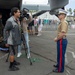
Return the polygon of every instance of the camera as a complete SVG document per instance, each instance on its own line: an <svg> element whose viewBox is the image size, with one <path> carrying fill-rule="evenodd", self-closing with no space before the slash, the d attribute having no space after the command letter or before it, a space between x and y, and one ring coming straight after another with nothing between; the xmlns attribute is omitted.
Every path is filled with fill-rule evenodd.
<svg viewBox="0 0 75 75"><path fill-rule="evenodd" d="M21 12L20 20L21 22L23 18L25 18L29 19L29 13L28 15L29 10L27 8L23 8L23 10Z"/></svg>

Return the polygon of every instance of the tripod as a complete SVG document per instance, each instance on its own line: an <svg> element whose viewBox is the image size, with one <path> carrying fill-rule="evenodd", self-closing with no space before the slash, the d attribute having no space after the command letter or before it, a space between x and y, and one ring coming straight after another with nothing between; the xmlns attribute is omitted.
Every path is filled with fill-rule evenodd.
<svg viewBox="0 0 75 75"><path fill-rule="evenodd" d="M25 36L24 38L24 33L22 33L22 36L23 44L26 56L27 58L27 56L28 50L27 52L28 49L26 43ZM32 65L31 57L28 58L30 62L30 65Z"/></svg>

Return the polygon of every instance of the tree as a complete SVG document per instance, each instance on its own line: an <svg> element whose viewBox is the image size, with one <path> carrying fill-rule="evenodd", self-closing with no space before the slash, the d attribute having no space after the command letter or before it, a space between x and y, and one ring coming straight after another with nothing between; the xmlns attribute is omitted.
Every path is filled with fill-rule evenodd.
<svg viewBox="0 0 75 75"><path fill-rule="evenodd" d="M75 20L75 9L73 10L74 14L74 22Z"/></svg>
<svg viewBox="0 0 75 75"><path fill-rule="evenodd" d="M75 9L73 11L74 13L74 17L75 15Z"/></svg>
<svg viewBox="0 0 75 75"><path fill-rule="evenodd" d="M68 11L70 13L70 17L72 14L72 8L69 8Z"/></svg>

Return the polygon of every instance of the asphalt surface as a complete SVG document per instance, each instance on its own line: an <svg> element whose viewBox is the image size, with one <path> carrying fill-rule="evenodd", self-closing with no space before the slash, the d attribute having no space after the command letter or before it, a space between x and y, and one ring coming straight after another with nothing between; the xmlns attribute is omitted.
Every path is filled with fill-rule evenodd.
<svg viewBox="0 0 75 75"><path fill-rule="evenodd" d="M5 52L0 51L0 75L75 75L75 34L74 36L75 32L75 29L70 29L69 28L67 37L68 39L68 43L66 55L66 59L65 72L63 73L53 73L52 70L54 69L53 65L56 64L56 43L52 40L55 38L56 34L56 27L53 31L52 29L50 30L48 26L46 29L47 30L43 30L42 35L38 37L39 36L34 35L30 35L30 43L31 55L31 59L33 64L31 66L29 60L27 59L25 55L25 51L23 49L22 52L22 56L19 58L16 57L16 60L20 62L22 64L19 66L17 66L21 69L18 71L14 71L16 72L10 71L8 70L9 62L5 62L6 58L8 53L3 53Z"/></svg>

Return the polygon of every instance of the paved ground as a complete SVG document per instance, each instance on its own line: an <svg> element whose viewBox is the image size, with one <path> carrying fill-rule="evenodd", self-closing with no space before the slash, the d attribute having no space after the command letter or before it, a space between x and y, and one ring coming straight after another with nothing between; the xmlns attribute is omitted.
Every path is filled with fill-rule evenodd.
<svg viewBox="0 0 75 75"><path fill-rule="evenodd" d="M56 74L58 73L54 73L51 71L55 68L53 68L53 64L56 64L56 44L53 40L56 35L56 31L54 29L53 31L48 29L48 32L47 30L43 31L42 36L38 37L36 35L30 36L30 43L31 53L33 65L32 66L29 64L29 60L27 59L26 58L24 52L24 50L22 50L23 55L19 58L15 58L19 61L20 61L21 65L19 66L20 70L15 72L8 71L9 62L6 63L5 60L7 56L7 53L1 52L0 53L0 75L75 75L75 37L74 32L75 34L75 29L69 29L68 36L68 44L66 56L66 59L65 72L61 74L62 73Z"/></svg>

